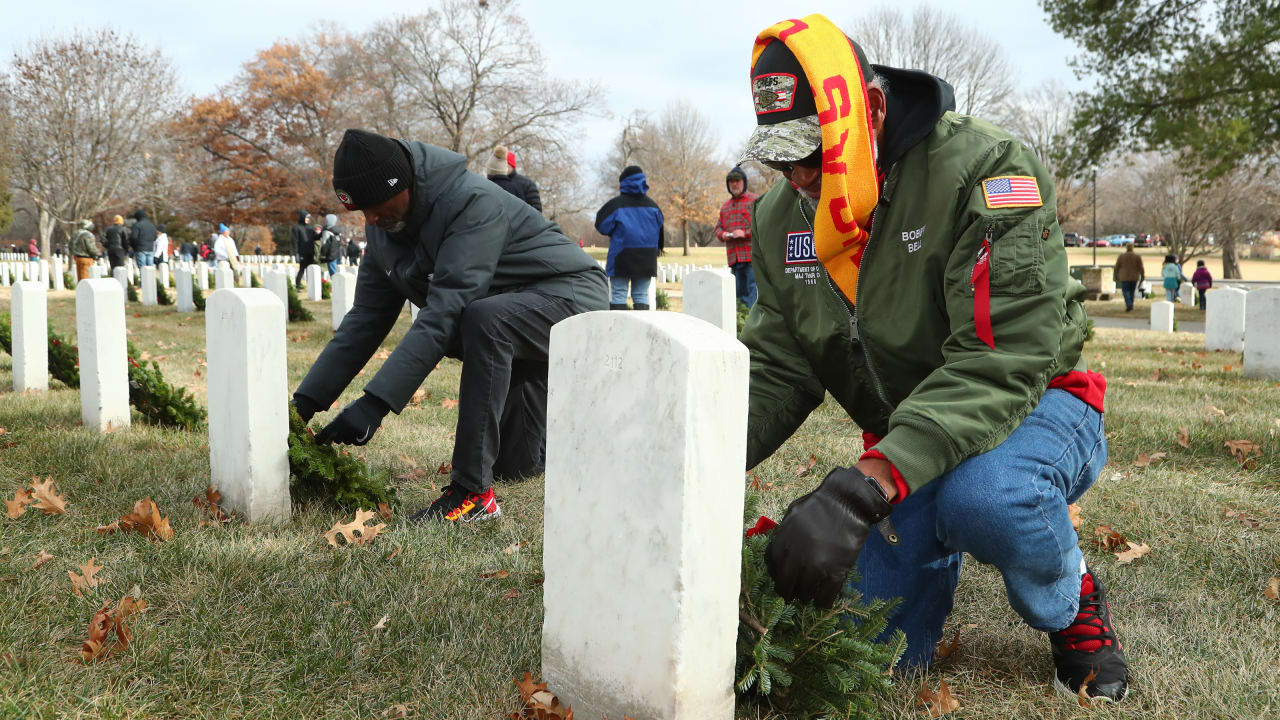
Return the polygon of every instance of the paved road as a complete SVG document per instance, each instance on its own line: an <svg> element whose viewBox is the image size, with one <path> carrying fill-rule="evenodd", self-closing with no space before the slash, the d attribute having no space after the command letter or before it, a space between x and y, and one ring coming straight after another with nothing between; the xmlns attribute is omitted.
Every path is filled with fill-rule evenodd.
<svg viewBox="0 0 1280 720"><path fill-rule="evenodd" d="M1133 317L1129 318L1095 317L1093 319L1096 327L1117 328L1121 329L1142 330L1150 328L1150 322L1148 318ZM1204 333L1205 327L1205 322L1183 321L1179 320L1178 325L1179 332Z"/></svg>

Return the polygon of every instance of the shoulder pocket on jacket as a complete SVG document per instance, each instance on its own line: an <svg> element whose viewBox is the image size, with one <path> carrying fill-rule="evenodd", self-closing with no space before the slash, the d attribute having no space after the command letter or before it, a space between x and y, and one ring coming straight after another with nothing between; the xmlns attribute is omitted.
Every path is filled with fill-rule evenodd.
<svg viewBox="0 0 1280 720"><path fill-rule="evenodd" d="M983 219L984 226L990 229L990 235L993 239L991 250L991 294L997 296L1014 296L1035 295L1043 292L1045 287L1044 246L1050 233L1041 213L1034 212L1020 217L987 217Z"/></svg>

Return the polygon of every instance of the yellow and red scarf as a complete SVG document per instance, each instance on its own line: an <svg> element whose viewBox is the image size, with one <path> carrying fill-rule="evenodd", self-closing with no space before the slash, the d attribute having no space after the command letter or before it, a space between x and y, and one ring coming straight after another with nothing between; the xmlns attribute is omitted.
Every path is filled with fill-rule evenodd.
<svg viewBox="0 0 1280 720"><path fill-rule="evenodd" d="M839 288L851 302L855 302L858 277L858 265L869 234L870 217L878 200L879 187L876 168L875 146L867 101L866 82L854 50L845 34L822 14L812 14L800 20L784 20L764 30L756 39L752 56L753 69L765 46L776 39L784 43L800 62L813 89L822 133L822 183L821 194L813 222L814 240L817 256Z"/></svg>

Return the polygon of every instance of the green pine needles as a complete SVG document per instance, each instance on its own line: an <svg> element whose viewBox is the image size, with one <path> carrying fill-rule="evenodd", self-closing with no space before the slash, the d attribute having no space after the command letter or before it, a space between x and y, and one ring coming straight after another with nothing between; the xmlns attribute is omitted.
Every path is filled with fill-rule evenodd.
<svg viewBox="0 0 1280 720"><path fill-rule="evenodd" d="M127 344L128 359L129 395L131 404L147 419L155 424L182 428L188 430L196 430L202 426L207 415L206 410L197 404L185 388L177 388L165 382L157 361L138 361L139 354L131 342Z"/></svg>
<svg viewBox="0 0 1280 720"><path fill-rule="evenodd" d="M262 288L263 286L256 273L250 272L250 278L251 288Z"/></svg>
<svg viewBox="0 0 1280 720"><path fill-rule="evenodd" d="M889 671L907 647L903 632L895 631L887 643L877 642L897 601L877 601L867 604L849 590L829 609L819 609L810 604L789 604L776 594L764 560L769 535L762 532L744 541L735 691L741 700L757 702L793 720L801 718L877 718L883 694L892 687ZM755 499L748 497L748 518L755 514ZM849 582L857 576L851 571Z"/></svg>
<svg viewBox="0 0 1280 720"><path fill-rule="evenodd" d="M137 290L133 283L126 283L125 285L127 293L127 300L130 302L140 302Z"/></svg>
<svg viewBox="0 0 1280 720"><path fill-rule="evenodd" d="M288 322L295 322L301 321L306 322L314 321L314 316L308 309L304 307L298 297L296 289L291 285L287 285L288 289Z"/></svg>
<svg viewBox="0 0 1280 720"><path fill-rule="evenodd" d="M294 501L318 500L331 501L344 508L378 509L380 503L393 504L395 500L394 490L390 485L390 471L372 473L363 462L346 451L331 445L318 443L294 406L290 404L289 460L291 477L290 488Z"/></svg>
<svg viewBox="0 0 1280 720"><path fill-rule="evenodd" d="M193 273L192 280L192 298L195 309L199 312L205 312L205 299L202 291Z"/></svg>
<svg viewBox="0 0 1280 720"><path fill-rule="evenodd" d="M321 279L321 290L322 300L330 300L332 296L331 293L331 284L325 279Z"/></svg>
<svg viewBox="0 0 1280 720"><path fill-rule="evenodd" d="M72 388L79 388L80 384L78 369L78 348L56 333L50 323L48 330L48 368L51 375L65 385Z"/></svg>
<svg viewBox="0 0 1280 720"><path fill-rule="evenodd" d="M168 293L164 283L163 285L157 277L155 286L156 288L156 296L158 304L166 306L173 304L173 300Z"/></svg>

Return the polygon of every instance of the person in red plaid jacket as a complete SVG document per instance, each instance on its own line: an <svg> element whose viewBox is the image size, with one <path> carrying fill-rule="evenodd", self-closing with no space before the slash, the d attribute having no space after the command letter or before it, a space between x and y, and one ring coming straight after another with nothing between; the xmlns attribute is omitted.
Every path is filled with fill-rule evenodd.
<svg viewBox="0 0 1280 720"><path fill-rule="evenodd" d="M757 195L747 191L747 179L741 168L736 166L726 175L726 187L732 197L721 206L719 220L715 230L715 237L725 243L729 266L736 279L736 298L749 308L753 306L758 295L751 264L751 236L752 212Z"/></svg>

